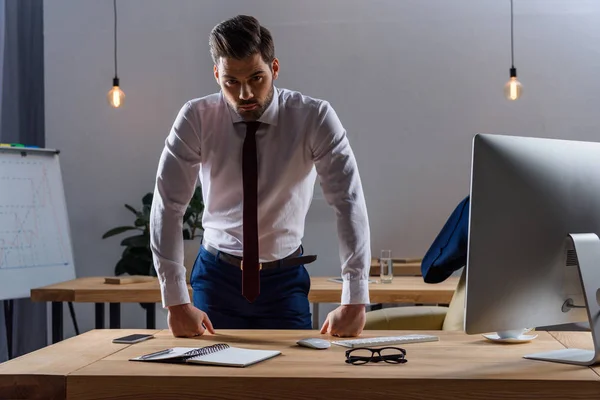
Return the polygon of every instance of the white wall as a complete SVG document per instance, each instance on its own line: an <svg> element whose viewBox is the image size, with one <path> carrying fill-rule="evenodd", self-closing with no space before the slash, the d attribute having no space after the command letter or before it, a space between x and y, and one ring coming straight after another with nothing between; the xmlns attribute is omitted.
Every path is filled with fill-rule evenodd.
<svg viewBox="0 0 600 400"><path fill-rule="evenodd" d="M60 149L75 250L78 276L110 275L121 251L119 239L101 240L101 235L111 227L132 221L123 203L138 204L142 195L152 189L158 156L175 114L186 100L216 91L206 39L212 27L222 20L240 13L253 14L273 32L282 70L277 84L331 101L346 127L357 156L370 213L374 256L383 248L391 248L396 256L422 256L457 203L469 192L471 138L477 131L590 140L599 140L600 117L597 111L600 98L600 0L515 0L515 64L524 89L522 99L514 103L504 100L502 90L510 69L509 0L350 0L259 1L135 0L119 1L119 77L127 97L124 109L109 109L105 97L113 78L112 0L52 0L45 3L46 117L47 146ZM335 226L332 213L322 201L316 201L308 216L305 243L307 251L317 253L320 261L308 267L313 275L331 275L339 272ZM144 327L143 310L136 303L123 308L123 327ZM83 331L93 328L93 306L77 305L80 326ZM159 314L159 325L165 327L164 314ZM71 334L71 323L66 322L66 333Z"/></svg>

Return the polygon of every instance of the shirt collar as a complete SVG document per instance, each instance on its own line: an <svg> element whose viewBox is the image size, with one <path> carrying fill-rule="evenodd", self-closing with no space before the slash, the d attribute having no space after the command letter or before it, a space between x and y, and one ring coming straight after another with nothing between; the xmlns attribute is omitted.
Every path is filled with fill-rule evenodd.
<svg viewBox="0 0 600 400"><path fill-rule="evenodd" d="M272 100L258 120L260 122L269 125L277 126L278 116L279 111L278 90L275 86ZM223 102L224 101L230 115L232 122L233 123L245 122L227 103L225 98L222 93Z"/></svg>

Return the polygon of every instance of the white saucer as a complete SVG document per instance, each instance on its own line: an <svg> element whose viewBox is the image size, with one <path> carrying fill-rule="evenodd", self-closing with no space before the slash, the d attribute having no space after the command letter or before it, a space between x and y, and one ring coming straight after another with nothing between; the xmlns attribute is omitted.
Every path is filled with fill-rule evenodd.
<svg viewBox="0 0 600 400"><path fill-rule="evenodd" d="M496 334L483 334L483 336L487 339L495 342L506 343L525 343L530 341L534 339L538 336L537 334L527 335L521 335L520 337L516 338L508 338L502 339Z"/></svg>

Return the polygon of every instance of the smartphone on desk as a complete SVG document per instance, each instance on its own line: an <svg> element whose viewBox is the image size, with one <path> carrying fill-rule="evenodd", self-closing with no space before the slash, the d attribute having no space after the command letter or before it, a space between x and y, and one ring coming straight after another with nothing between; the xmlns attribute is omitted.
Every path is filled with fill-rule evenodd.
<svg viewBox="0 0 600 400"><path fill-rule="evenodd" d="M133 344L136 343L153 338L153 335L145 334L131 334L133 335L129 335L113 339L113 343Z"/></svg>

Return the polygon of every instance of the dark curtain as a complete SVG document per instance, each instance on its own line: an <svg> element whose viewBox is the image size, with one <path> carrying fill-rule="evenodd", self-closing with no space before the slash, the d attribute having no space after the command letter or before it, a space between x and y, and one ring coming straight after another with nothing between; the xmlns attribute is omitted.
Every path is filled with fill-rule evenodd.
<svg viewBox="0 0 600 400"><path fill-rule="evenodd" d="M0 39L3 43L0 47L0 120L0 143L19 143L45 147L44 90L44 47L43 24L43 0L0 0ZM6 301L0 309L0 362L8 359L7 337L5 307L12 305L12 358L38 349L47 345L46 303L32 303L29 298Z"/></svg>

